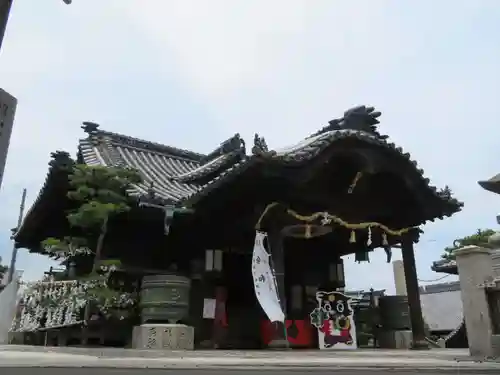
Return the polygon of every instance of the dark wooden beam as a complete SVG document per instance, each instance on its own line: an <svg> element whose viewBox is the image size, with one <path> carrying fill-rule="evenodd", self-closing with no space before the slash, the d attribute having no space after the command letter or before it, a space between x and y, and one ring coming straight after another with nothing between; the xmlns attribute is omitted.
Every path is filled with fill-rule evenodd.
<svg viewBox="0 0 500 375"><path fill-rule="evenodd" d="M402 243L402 253L405 277L408 301L412 330L412 349L418 350L429 349L429 345L425 338L425 334L424 323L421 305L419 287L418 283L415 259L412 237L404 235Z"/></svg>
<svg viewBox="0 0 500 375"><path fill-rule="evenodd" d="M389 206L383 208L379 206L361 205L357 204L355 199L352 200L341 198L325 200L326 195L312 193L306 194L291 195L287 197L290 202L291 208L302 214L309 214L313 212L325 211L338 216L349 222L356 223L370 221L377 221L393 229L400 229L405 227L412 222L412 218L406 215L394 215L394 209ZM374 243L377 241L374 239Z"/></svg>
<svg viewBox="0 0 500 375"><path fill-rule="evenodd" d="M285 278L285 260L283 238L280 227L275 227L270 232L268 236L272 261L272 265L274 268L278 295L282 309L285 315L285 323L286 321L286 308L287 304L286 301ZM280 322L275 322L275 328L273 340L269 344L269 348L280 349L289 347L285 333L285 325Z"/></svg>
<svg viewBox="0 0 500 375"><path fill-rule="evenodd" d="M1 49L9 17L10 12L13 0L1 0L0 3L0 49Z"/></svg>

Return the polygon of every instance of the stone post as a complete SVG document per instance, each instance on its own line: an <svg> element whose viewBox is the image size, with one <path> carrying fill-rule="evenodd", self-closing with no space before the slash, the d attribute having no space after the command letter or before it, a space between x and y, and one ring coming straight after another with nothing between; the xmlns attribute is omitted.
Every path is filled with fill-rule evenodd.
<svg viewBox="0 0 500 375"><path fill-rule="evenodd" d="M400 295L403 296L407 295L406 284L406 279L404 271L404 265L402 260L396 260L392 262L393 266L393 269L396 295Z"/></svg>
<svg viewBox="0 0 500 375"><path fill-rule="evenodd" d="M470 356L482 358L493 355L492 338L492 324L487 296L484 288L479 286L492 278L491 250L474 246L467 246L454 251L458 268L463 309L469 346Z"/></svg>

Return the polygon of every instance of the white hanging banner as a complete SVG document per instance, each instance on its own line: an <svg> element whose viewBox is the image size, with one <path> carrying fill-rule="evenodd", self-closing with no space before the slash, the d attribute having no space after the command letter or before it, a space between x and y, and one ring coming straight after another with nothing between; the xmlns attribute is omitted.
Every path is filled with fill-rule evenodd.
<svg viewBox="0 0 500 375"><path fill-rule="evenodd" d="M252 261L252 274L254 281L254 285L256 296L262 308L272 323L277 321L284 322L285 316L280 304L275 281L274 275L269 262L270 256L265 249L263 241L266 237L266 234L261 232L256 232Z"/></svg>

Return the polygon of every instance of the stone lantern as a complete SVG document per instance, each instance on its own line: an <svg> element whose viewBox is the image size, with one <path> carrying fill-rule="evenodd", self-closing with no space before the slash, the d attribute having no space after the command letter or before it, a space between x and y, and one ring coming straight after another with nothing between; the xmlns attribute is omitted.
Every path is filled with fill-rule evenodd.
<svg viewBox="0 0 500 375"><path fill-rule="evenodd" d="M484 189L488 191L492 192L496 194L500 194L500 174L498 174L493 177L487 180L482 181L478 181L478 184ZM492 248L496 249L500 249L500 232L496 231L493 235L489 237L488 242ZM500 224L500 215L497 215L497 223Z"/></svg>

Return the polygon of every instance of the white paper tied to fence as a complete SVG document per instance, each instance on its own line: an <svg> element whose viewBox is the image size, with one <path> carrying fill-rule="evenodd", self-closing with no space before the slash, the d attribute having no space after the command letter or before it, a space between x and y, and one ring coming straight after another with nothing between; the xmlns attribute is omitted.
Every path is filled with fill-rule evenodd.
<svg viewBox="0 0 500 375"><path fill-rule="evenodd" d="M271 322L275 322L277 321L284 322L285 316L279 301L274 274L270 264L270 256L264 248L264 239L266 238L266 234L261 232L256 232L252 261L252 274L254 281L254 286L257 299Z"/></svg>

